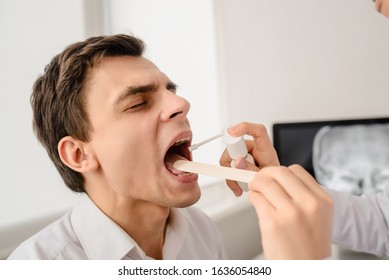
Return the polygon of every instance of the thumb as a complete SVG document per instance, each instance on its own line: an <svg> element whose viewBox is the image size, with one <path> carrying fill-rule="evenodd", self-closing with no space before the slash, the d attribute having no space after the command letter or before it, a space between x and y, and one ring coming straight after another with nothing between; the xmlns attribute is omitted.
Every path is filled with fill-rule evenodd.
<svg viewBox="0 0 389 280"><path fill-rule="evenodd" d="M254 164L253 164L245 159L241 157L240 157L236 159L234 167L239 169L243 169L257 172L260 169Z"/></svg>

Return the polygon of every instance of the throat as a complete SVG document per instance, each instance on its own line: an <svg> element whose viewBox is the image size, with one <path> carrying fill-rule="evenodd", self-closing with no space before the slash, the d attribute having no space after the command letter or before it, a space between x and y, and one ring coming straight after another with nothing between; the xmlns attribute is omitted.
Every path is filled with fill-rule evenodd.
<svg viewBox="0 0 389 280"><path fill-rule="evenodd" d="M182 171L178 170L173 167L174 162L175 162L178 160L187 160L186 158L178 154L170 154L169 152L165 158L165 165L168 170L175 175L180 175L187 174L187 172Z"/></svg>
<svg viewBox="0 0 389 280"><path fill-rule="evenodd" d="M139 213L130 225L125 226L120 225L126 232L138 245L144 252L148 256L154 259L158 260L162 259L163 255L163 247L165 240L165 236L168 220L170 210L166 208L162 209L163 213L157 209L158 213L150 213L150 210L146 213Z"/></svg>

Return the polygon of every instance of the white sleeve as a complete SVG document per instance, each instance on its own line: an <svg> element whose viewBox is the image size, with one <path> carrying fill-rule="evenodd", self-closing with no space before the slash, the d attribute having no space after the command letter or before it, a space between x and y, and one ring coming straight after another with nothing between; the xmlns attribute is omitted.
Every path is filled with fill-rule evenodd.
<svg viewBox="0 0 389 280"><path fill-rule="evenodd" d="M369 253L380 256L389 256L389 188L387 187L384 192L373 194L357 196L325 188L325 190L332 196L334 207L333 234L332 239L334 243L351 250Z"/></svg>

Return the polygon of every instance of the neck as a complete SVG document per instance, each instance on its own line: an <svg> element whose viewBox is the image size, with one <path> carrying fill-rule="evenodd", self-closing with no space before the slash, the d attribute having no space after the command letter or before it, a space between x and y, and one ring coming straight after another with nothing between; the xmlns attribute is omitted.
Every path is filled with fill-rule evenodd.
<svg viewBox="0 0 389 280"><path fill-rule="evenodd" d="M121 221L115 217L113 219L117 224L131 236L148 256L157 259L162 259L163 255L162 254L169 214L170 212L168 208L157 207L154 205L149 205L147 211L142 211L137 214L131 215L130 219L120 219ZM155 208L151 210L152 206Z"/></svg>
<svg viewBox="0 0 389 280"><path fill-rule="evenodd" d="M117 197L109 199L100 197L92 194L88 194L94 202L102 211L125 231L130 237L136 241L140 248L144 251L146 255L155 259L162 259L162 252L165 239L165 233L170 212L170 208L164 207L144 201L138 202L131 201L130 199Z"/></svg>

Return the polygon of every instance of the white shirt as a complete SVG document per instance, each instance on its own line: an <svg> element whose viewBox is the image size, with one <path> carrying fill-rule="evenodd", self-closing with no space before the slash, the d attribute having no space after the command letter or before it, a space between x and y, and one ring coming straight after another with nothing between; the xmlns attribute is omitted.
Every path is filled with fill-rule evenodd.
<svg viewBox="0 0 389 280"><path fill-rule="evenodd" d="M51 259L55 260L72 259L105 259L103 260L150 259L130 236L100 210L86 194L82 194L73 209L65 215L25 241L10 255L8 259ZM163 248L163 259L226 259L226 254L221 236L216 226L206 215L196 208L189 207L180 209L172 208L170 214L165 237L165 242Z"/></svg>
<svg viewBox="0 0 389 280"><path fill-rule="evenodd" d="M333 234L332 238L334 243L351 250L369 253L380 256L389 256L389 186L383 192L372 194L366 194L358 196L327 189L325 190L332 196L334 207Z"/></svg>

